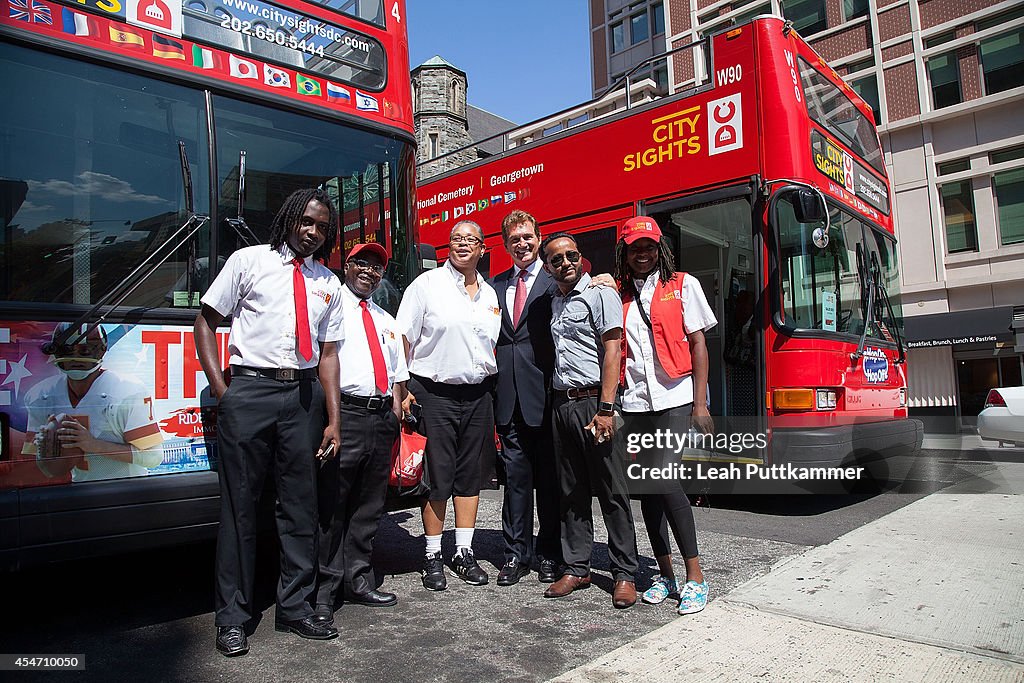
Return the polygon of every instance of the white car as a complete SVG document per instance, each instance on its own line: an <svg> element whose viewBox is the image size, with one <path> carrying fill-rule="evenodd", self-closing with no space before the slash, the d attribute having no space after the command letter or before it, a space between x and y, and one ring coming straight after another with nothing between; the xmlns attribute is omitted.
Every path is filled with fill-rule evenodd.
<svg viewBox="0 0 1024 683"><path fill-rule="evenodd" d="M1002 442L1010 442L1018 446L1024 446L1024 386L996 388L989 391L984 408L979 415L977 420L978 432L983 439L996 440Z"/></svg>

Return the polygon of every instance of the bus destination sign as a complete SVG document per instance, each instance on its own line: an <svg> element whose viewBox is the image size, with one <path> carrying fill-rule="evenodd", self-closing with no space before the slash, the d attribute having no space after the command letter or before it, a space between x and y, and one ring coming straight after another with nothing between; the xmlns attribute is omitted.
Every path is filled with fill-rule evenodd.
<svg viewBox="0 0 1024 683"><path fill-rule="evenodd" d="M829 186L836 194L840 194L857 208L868 215L873 213L871 207L889 215L889 201L884 182L879 180L851 155L830 141L818 131L812 131L812 151L813 163L818 170L835 183Z"/></svg>

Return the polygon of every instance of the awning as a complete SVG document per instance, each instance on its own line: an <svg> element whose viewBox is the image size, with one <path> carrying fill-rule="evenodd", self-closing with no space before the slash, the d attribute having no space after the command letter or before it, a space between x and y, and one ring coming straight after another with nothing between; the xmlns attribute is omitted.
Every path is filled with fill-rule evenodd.
<svg viewBox="0 0 1024 683"><path fill-rule="evenodd" d="M918 316L909 316L904 318L905 335L908 348L944 346L983 343L1011 342L1015 339L1012 328L1013 306L997 307Z"/></svg>

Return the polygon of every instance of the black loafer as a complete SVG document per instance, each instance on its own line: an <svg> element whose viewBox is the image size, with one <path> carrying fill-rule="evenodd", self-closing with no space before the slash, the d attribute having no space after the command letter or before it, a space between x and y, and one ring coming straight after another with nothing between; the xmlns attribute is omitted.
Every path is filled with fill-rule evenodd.
<svg viewBox="0 0 1024 683"><path fill-rule="evenodd" d="M508 560L499 572L496 581L497 585L502 586L510 586L517 583L530 572L529 567L520 562L518 558L513 557L512 559Z"/></svg>
<svg viewBox="0 0 1024 683"><path fill-rule="evenodd" d="M538 581L544 583L553 583L560 578L561 574L558 570L557 563L552 560L546 559L542 559L539 564L538 573Z"/></svg>
<svg viewBox="0 0 1024 683"><path fill-rule="evenodd" d="M329 624L322 623L322 619L317 619L314 617L308 617L300 620L284 621L286 620L279 620L275 622L275 630L279 632L290 632L304 638L316 640L327 640L338 636L338 630Z"/></svg>
<svg viewBox="0 0 1024 683"><path fill-rule="evenodd" d="M217 628L216 648L219 652L228 657L248 654L249 648L246 635L242 626L236 625L230 626L222 626Z"/></svg>
<svg viewBox="0 0 1024 683"><path fill-rule="evenodd" d="M385 607L397 604L398 599L396 594L375 589L366 593L360 594L352 594L346 597L346 602L375 607Z"/></svg>
<svg viewBox="0 0 1024 683"><path fill-rule="evenodd" d="M333 626L333 610L327 605L317 605L315 608L314 615L309 618L316 626Z"/></svg>

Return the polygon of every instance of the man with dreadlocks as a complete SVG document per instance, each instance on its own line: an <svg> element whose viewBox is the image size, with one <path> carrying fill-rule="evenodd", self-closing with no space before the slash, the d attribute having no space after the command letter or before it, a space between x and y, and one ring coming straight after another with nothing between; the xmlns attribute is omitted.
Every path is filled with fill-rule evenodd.
<svg viewBox="0 0 1024 683"><path fill-rule="evenodd" d="M622 228L616 250L616 273L623 301L622 374L620 380L623 412L634 417L644 416L655 427L686 431L691 422L701 432L710 433L714 426L707 407L708 356L703 332L718 323L695 276L676 272L669 244L663 239L660 228L652 218L641 216L628 220ZM680 595L678 614L700 612L707 603L708 590L699 562L694 519L689 501L681 486L674 483L661 491L640 496L643 517L661 573L642 597L645 602L659 604L672 594ZM680 590L675 581L666 519L685 559L686 581Z"/></svg>
<svg viewBox="0 0 1024 683"><path fill-rule="evenodd" d="M244 626L253 618L256 506L268 468L273 468L278 498L277 525L281 548L280 577L277 592L276 629L312 639L329 639L338 635L334 626L314 621L311 599L315 589L317 546L316 506L317 458L339 445L339 365L336 342L342 338L341 281L317 259L325 259L337 237L339 219L334 203L322 189L296 190L286 200L272 223L270 243L234 251L202 299L202 309L194 324L197 352L214 397L219 400L218 436L221 512L217 549L215 599L218 651L227 656L244 655L249 649ZM230 390L222 374L214 331L226 315L232 316L229 344Z"/></svg>

